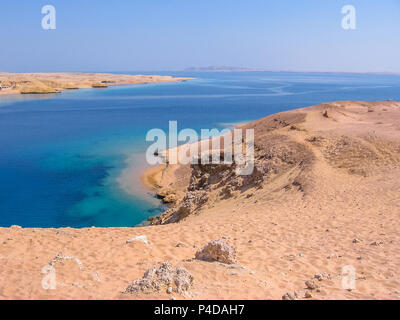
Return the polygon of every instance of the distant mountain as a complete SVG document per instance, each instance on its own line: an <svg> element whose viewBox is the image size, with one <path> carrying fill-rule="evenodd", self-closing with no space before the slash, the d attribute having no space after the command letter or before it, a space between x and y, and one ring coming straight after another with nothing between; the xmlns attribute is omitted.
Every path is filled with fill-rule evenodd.
<svg viewBox="0 0 400 320"><path fill-rule="evenodd" d="M233 72L254 71L258 71L258 69L246 68L241 67L221 66L210 66L206 67L193 67L187 68L183 71L198 72Z"/></svg>
<svg viewBox="0 0 400 320"><path fill-rule="evenodd" d="M191 67L184 69L184 71L191 72L275 72L298 73L315 73L338 74L400 74L395 72L371 72L367 71L363 72L351 71L329 71L319 70L321 71L315 70L296 70L284 69L280 70L278 69L256 68L241 67L223 66L210 66L206 67Z"/></svg>

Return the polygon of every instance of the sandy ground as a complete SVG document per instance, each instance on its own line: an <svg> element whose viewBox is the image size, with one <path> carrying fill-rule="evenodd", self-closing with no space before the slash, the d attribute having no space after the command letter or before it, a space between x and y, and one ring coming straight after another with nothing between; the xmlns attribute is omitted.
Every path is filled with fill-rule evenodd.
<svg viewBox="0 0 400 320"><path fill-rule="evenodd" d="M281 113L244 125L255 129L256 159L258 178L235 186L239 178L232 176L219 180L217 171L209 175L205 182L190 178L194 169L183 166L173 166L149 169L143 178L149 186L176 189L178 201L161 222L178 211L189 183L193 191L208 193L208 200L177 223L135 228L42 229L0 228L0 299L151 299L280 299L286 293L296 291L301 300L308 291L314 299L400 299L400 102L337 102ZM168 261L174 266L183 267L194 276L193 285L186 294L160 292L133 294L122 293L132 281L141 278L146 270L162 261ZM209 241L223 238L237 249L237 265L233 266L193 259L196 251ZM70 258L55 263L57 286L53 291L42 288L42 270L58 253ZM356 273L356 289L344 290L342 268L351 265ZM324 280L316 282L320 288L312 290L306 288L305 281L325 272ZM145 234L150 244L137 241L126 243L130 238ZM226 186L232 187L229 193L225 192Z"/></svg>
<svg viewBox="0 0 400 320"><path fill-rule="evenodd" d="M5 94L29 94L34 93L38 94L51 93L58 93L65 90L84 88L105 88L114 85L135 84L161 82L170 82L190 80L192 78L178 78L169 76L149 75L124 75L100 73L0 73L0 95Z"/></svg>

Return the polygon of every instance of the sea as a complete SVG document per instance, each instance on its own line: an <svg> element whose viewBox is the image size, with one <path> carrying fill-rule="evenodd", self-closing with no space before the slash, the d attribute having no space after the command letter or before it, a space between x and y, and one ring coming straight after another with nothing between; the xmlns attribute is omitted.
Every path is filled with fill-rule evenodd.
<svg viewBox="0 0 400 320"><path fill-rule="evenodd" d="M259 72L119 72L125 74L155 74L197 78L186 82L141 84L109 87L104 89L85 89L66 91L59 94L43 95L0 95L0 228L18 224L23 227L131 227L139 225L148 218L163 212L167 208L148 190L143 187L140 181L141 172L147 167L145 153L151 142L145 141L148 130L159 128L167 132L169 121L177 121L179 129L191 128L200 133L200 129L221 129L267 116L274 113L331 101L346 100L400 100L400 75L378 74ZM120 180L127 171L127 167L131 173L128 189Z"/></svg>

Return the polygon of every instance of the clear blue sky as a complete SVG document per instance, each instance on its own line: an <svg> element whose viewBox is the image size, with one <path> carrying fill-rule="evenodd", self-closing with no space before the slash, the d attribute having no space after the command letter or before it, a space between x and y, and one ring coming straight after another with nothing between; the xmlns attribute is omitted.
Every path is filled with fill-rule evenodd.
<svg viewBox="0 0 400 320"><path fill-rule="evenodd" d="M256 67L278 70L345 71L366 72L400 72L400 0L214 0L45 0L2 0L0 11L0 71L19 72L50 71L90 71L177 70L192 66L224 65L242 67ZM355 5L357 12L357 30L343 30L341 26L341 7L347 4ZM57 17L57 29L44 31L41 27L41 7L48 4L55 5Z"/></svg>

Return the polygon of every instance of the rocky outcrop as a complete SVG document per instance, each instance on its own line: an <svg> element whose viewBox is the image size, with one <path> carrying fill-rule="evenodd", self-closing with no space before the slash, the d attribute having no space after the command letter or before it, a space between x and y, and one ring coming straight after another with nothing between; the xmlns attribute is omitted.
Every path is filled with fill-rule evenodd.
<svg viewBox="0 0 400 320"><path fill-rule="evenodd" d="M278 187L282 189L293 189L306 193L309 182L304 179L304 172L309 169L313 161L313 154L305 145L292 140L286 136L273 133L269 130L260 131L257 124L254 124L254 130L259 133L255 135L254 156L254 169L250 175L240 175L237 170L241 167L235 160L230 164L224 164L224 152L220 151L220 164L211 164L211 154L209 164L196 163L190 165L190 179L185 196L179 201L175 200L174 206L158 216L151 219L151 224L164 224L177 222L199 211L209 204L241 195L250 189L258 190L263 188L263 185L280 175L290 173L287 180L287 184ZM276 121L271 120L271 128L277 129L294 124L288 119L280 119ZM166 199L171 192L163 190L163 194L157 191L158 198ZM290 172L296 169L295 174Z"/></svg>
<svg viewBox="0 0 400 320"><path fill-rule="evenodd" d="M225 241L221 239L219 240L213 240L206 244L203 248L196 252L195 258L197 259L209 261L218 261L222 263L229 264L236 264L236 249L232 246L225 242Z"/></svg>
<svg viewBox="0 0 400 320"><path fill-rule="evenodd" d="M157 198L162 200L164 204L174 204L177 200L178 199L176 193L172 190L169 188L162 187L158 187L157 189L156 187L156 194Z"/></svg>
<svg viewBox="0 0 400 320"><path fill-rule="evenodd" d="M171 201L172 207L160 215L151 219L151 224L166 224L180 221L191 215L199 214L203 210L217 206L219 202L234 198L243 197L244 201L252 197L259 199L267 194L272 198L283 192L300 192L304 200L315 190L315 182L325 166L344 171L351 175L367 177L377 170L396 168L400 162L398 142L389 140L386 136L377 136L375 130L367 130L363 127L358 128L359 134L347 129L347 123L367 114L370 118L378 109L373 103L356 103L347 109L341 102L313 106L306 111L302 109L277 114L243 125L240 129L254 129L254 169L250 175L240 175L237 170L240 166L235 160L230 164L224 163L224 150L213 150L214 155L219 152L221 164L212 164L196 163L184 166L188 169L186 191L183 187L181 193ZM381 113L391 106L391 102L382 102ZM343 134L336 134L338 125L342 127ZM320 164L317 170L311 170L316 163ZM375 122L372 126L379 126L379 122ZM242 149L246 149L242 139ZM168 195L162 195L163 199L167 199ZM398 108L397 104L391 108Z"/></svg>
<svg viewBox="0 0 400 320"><path fill-rule="evenodd" d="M58 89L49 87L29 87L21 89L20 93L23 94L49 94L58 93L62 92Z"/></svg>
<svg viewBox="0 0 400 320"><path fill-rule="evenodd" d="M107 84L103 83L94 83L96 84L92 84L92 88L107 88L108 86Z"/></svg>

